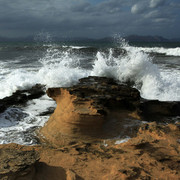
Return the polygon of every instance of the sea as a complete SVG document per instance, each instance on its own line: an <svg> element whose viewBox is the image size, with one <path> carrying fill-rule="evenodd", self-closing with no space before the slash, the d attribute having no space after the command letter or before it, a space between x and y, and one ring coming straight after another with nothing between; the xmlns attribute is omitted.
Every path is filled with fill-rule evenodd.
<svg viewBox="0 0 180 180"><path fill-rule="evenodd" d="M114 78L120 83L130 82L132 86L138 89L142 97L146 99L154 99L162 101L180 101L180 43L129 43L120 38L112 42L55 42L34 42L26 43L20 42L4 43L0 42L0 99L10 96L18 90L28 89L37 84L45 85L46 89L50 87L68 87L78 83L79 78L91 76L98 76ZM0 144L15 143L26 145L31 145L39 143L35 132L38 128L43 126L50 116L40 115L49 108L56 108L56 103L46 95L40 98L29 101L24 107L14 106L9 108L4 112L0 114Z"/></svg>

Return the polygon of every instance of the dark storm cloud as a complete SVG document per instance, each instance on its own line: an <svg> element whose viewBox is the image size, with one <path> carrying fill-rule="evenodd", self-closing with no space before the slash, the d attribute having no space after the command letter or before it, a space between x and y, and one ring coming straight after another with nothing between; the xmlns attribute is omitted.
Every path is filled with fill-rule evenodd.
<svg viewBox="0 0 180 180"><path fill-rule="evenodd" d="M5 0L0 2L0 36L22 36L33 35L43 30L47 31L52 34L64 37L65 36L70 36L100 37L107 36L119 33L123 35L134 34L153 34L151 35L157 34L166 36L170 36L174 31L173 35L177 36L179 32L179 23L177 23L180 17L178 9L180 5L178 0L171 1L169 0L135 0L131 1L123 0L100 0L102 1L94 0L93 3L89 0L76 0L78 1L70 0L33 0L29 1L25 0Z"/></svg>

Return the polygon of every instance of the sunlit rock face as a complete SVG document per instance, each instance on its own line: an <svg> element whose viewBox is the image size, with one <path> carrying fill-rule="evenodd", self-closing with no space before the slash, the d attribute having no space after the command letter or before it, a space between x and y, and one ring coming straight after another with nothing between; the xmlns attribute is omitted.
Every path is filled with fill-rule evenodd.
<svg viewBox="0 0 180 180"><path fill-rule="evenodd" d="M48 89L47 93L49 97L53 98L57 102L57 107L45 126L41 129L41 133L45 138L51 142L58 143L62 135L69 136L77 138L82 138L86 139L95 137L98 138L113 137L118 136L121 132L125 130L123 126L126 120L130 125L133 118L135 122L135 120L130 114L136 110L139 103L140 96L139 91L135 89L123 84L118 84L112 79L107 78L103 77L88 77L80 80L79 84L72 87L66 88L52 88ZM131 120L127 120L128 117Z"/></svg>
<svg viewBox="0 0 180 180"><path fill-rule="evenodd" d="M52 144L59 145L64 145L65 137L85 140L114 138L115 137L133 137L137 132L138 127L142 124L142 120L149 121L165 122L167 117L177 116L180 115L180 102L161 102L157 100L146 100L140 97L140 94L138 90L126 84L121 84L110 78L89 76L91 77L80 79L78 84L74 86L65 88L49 88L47 91L48 96L55 100L57 104L57 107L44 127L40 130L40 134L48 141Z"/></svg>

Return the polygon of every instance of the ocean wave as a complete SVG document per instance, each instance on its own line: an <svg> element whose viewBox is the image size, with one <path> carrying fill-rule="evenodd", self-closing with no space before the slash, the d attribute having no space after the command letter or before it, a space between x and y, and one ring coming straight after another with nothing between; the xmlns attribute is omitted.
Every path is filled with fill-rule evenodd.
<svg viewBox="0 0 180 180"><path fill-rule="evenodd" d="M69 45L53 44L36 44L24 45L18 44L20 45L6 45L0 46L0 51L4 51L5 49L5 51L10 50L21 51L25 51L30 50L28 51L39 50L46 50L52 47L54 47L52 48L56 47L56 49L61 49L59 50L64 49L87 49L90 47L88 46L77 46L79 45L75 46L76 45L72 46L72 45L67 46Z"/></svg>
<svg viewBox="0 0 180 180"><path fill-rule="evenodd" d="M59 51L58 49L54 48L49 48L46 53L44 57L42 57L39 61L40 64L41 62L41 67L37 67L37 69L30 70L29 68L25 68L13 69L5 76L0 76L4 78L1 80L0 89L0 97L1 99L7 96L9 96L14 92L18 90L28 89L29 88L38 83L46 85L47 87L62 86L70 86L76 83L77 83L80 78L88 76L90 74L88 70L81 69L79 63L80 60L78 56L76 56L69 51ZM6 89L6 91L3 90Z"/></svg>
<svg viewBox="0 0 180 180"><path fill-rule="evenodd" d="M90 48L87 46L67 46L63 45L62 47L64 48L68 48L77 49Z"/></svg>
<svg viewBox="0 0 180 180"><path fill-rule="evenodd" d="M140 91L142 97L148 99L157 99L163 101L180 101L180 72L171 70L171 74L166 71L161 71L158 66L152 63L152 59L149 55L142 51L137 48L131 48L127 50L127 55L122 55L116 58L112 56L113 53L111 48L109 55L107 55L101 52L97 52L97 57L92 69L91 75L100 76L104 76L113 78L118 80L121 82L133 82L135 87Z"/></svg>
<svg viewBox="0 0 180 180"><path fill-rule="evenodd" d="M42 112L46 111L48 107L52 107L55 108L55 102L51 99L47 97L47 94L39 99L35 99L28 102L27 106L20 109L21 108L9 108L4 112L0 114L0 144L15 143L27 145L37 144L37 139L35 136L33 128L42 127L47 120L48 120L49 116L39 116Z"/></svg>
<svg viewBox="0 0 180 180"><path fill-rule="evenodd" d="M172 48L156 47L136 47L128 46L124 48L129 51L133 49L137 49L139 51L143 51L147 53L156 53L163 54L167 56L180 56L180 47Z"/></svg>
<svg viewBox="0 0 180 180"><path fill-rule="evenodd" d="M38 61L41 65L36 68L30 69L25 67L13 70L3 78L2 77L0 88L0 98L11 95L14 92L19 89L25 89L29 88L38 83L46 85L46 87L71 86L77 83L80 78L86 77L90 75L111 77L122 82L132 82L136 88L140 91L142 97L148 99L158 99L163 101L180 100L180 75L179 71L173 70L169 73L165 70L159 69L158 66L152 63L153 58L140 48L137 48L130 46L126 43L119 46L120 53L116 53L117 49L111 48L104 51L97 51L95 58L93 55L94 60L89 62L87 59L83 59L81 54L76 53L72 52L70 48L68 48L65 50L61 50L56 46L51 45L46 51L45 55ZM91 65L91 69L83 68L83 64L89 64ZM126 53L121 53L122 49L126 49Z"/></svg>
<svg viewBox="0 0 180 180"><path fill-rule="evenodd" d="M21 65L17 67L15 61L0 62L0 99L10 95L16 91L30 88L38 83L46 85L46 87L67 87L77 83L80 78L86 77L91 75L96 76L104 76L113 78L120 82L130 82L139 90L142 97L148 99L156 99L164 101L180 101L180 71L176 69L158 68L160 67L153 63L153 57L151 56L140 48L130 47L127 43L122 43L119 47L107 49L91 51L90 56L90 60L88 59L89 55L82 58L82 54L74 53L71 48L67 47L60 49L59 46L53 45L49 46L46 50L46 52L38 61L38 66L31 67L32 62L30 60L29 64ZM13 142L16 143L30 145L38 142L34 133L34 129L43 125L48 120L48 116L41 116L40 114L46 111L50 107L55 107L55 102L45 95L39 99L30 100L25 107L17 108L13 107L8 109L3 113L0 114L0 144L4 144ZM20 59L22 64L24 59ZM8 65L12 64L12 68ZM126 52L121 50L126 49ZM89 68L86 68L87 63ZM90 50L85 48L88 52ZM81 49L74 49L78 51ZM97 55L92 55L92 53Z"/></svg>

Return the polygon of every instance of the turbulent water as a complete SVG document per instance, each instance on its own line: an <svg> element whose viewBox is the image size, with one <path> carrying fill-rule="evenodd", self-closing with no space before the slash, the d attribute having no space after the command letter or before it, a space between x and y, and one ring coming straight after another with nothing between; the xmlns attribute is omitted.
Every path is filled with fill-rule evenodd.
<svg viewBox="0 0 180 180"><path fill-rule="evenodd" d="M48 43L44 44L36 43L0 43L0 99L10 95L17 90L27 89L38 83L41 84L46 85L46 88L59 86L63 87L70 86L77 83L80 78L90 76L89 75L110 77L122 82L130 82L139 90L142 97L148 99L157 99L163 101L180 101L180 43L147 44L134 44L130 45L123 41L113 44L115 43L65 43ZM46 116L38 116L49 107L55 107L55 103L45 95L42 98L29 101L26 107L13 107L0 114L0 144L12 142L23 144L33 144L37 142L34 132L35 128L42 126L47 121L48 117Z"/></svg>

